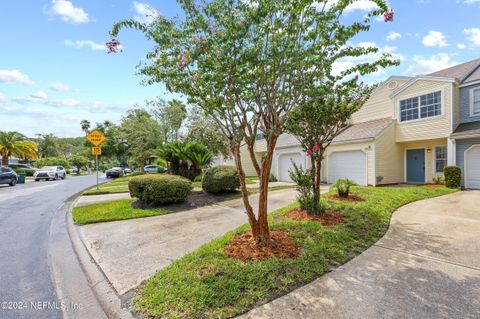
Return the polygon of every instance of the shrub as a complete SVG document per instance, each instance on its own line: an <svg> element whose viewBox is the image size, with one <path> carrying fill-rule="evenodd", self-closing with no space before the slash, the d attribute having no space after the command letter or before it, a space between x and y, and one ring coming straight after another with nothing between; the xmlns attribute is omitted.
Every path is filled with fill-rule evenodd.
<svg viewBox="0 0 480 319"><path fill-rule="evenodd" d="M332 188L337 190L337 193L339 197L346 198L349 196L350 188L351 186L355 186L356 184L355 182L346 178L344 179L338 179L336 183L332 185Z"/></svg>
<svg viewBox="0 0 480 319"><path fill-rule="evenodd" d="M143 172L135 171L131 173L131 176L139 176L144 175L147 173Z"/></svg>
<svg viewBox="0 0 480 319"><path fill-rule="evenodd" d="M155 206L163 204L177 203L185 201L191 193L192 187L192 183L183 177L171 175L142 175L133 177L129 181L128 185L129 187L130 195L139 199L142 204L148 206Z"/></svg>
<svg viewBox="0 0 480 319"><path fill-rule="evenodd" d="M276 177L273 173L270 173L269 176L269 182L276 182L278 181Z"/></svg>
<svg viewBox="0 0 480 319"><path fill-rule="evenodd" d="M24 168L13 168L13 169L17 174L24 173L27 175L25 176L33 176L33 175L35 171L34 169Z"/></svg>
<svg viewBox="0 0 480 319"><path fill-rule="evenodd" d="M161 173L159 174L165 173L166 170L165 167L161 166L158 166L157 169L157 173Z"/></svg>
<svg viewBox="0 0 480 319"><path fill-rule="evenodd" d="M236 169L234 166L227 166L221 165L212 168L206 171L203 178L202 183L202 187L205 191L213 194L233 191L239 188L240 184Z"/></svg>
<svg viewBox="0 0 480 319"><path fill-rule="evenodd" d="M203 179L204 174L199 174L201 175L196 176L194 180L194 182L201 182Z"/></svg>
<svg viewBox="0 0 480 319"><path fill-rule="evenodd" d="M460 188L461 184L461 171L460 167L456 166L446 166L444 169L444 173L445 185L449 188Z"/></svg>
<svg viewBox="0 0 480 319"><path fill-rule="evenodd" d="M289 173L290 178L296 183L296 189L298 193L297 199L299 203L301 209L309 212L313 212L319 209L321 209L319 203L316 203L313 192L312 177L313 173L308 170L303 170L301 166L299 167L292 161L293 166L293 170L290 170Z"/></svg>
<svg viewBox="0 0 480 319"><path fill-rule="evenodd" d="M440 176L436 176L432 178L433 183L436 184L444 184L444 181L443 176L439 175Z"/></svg>

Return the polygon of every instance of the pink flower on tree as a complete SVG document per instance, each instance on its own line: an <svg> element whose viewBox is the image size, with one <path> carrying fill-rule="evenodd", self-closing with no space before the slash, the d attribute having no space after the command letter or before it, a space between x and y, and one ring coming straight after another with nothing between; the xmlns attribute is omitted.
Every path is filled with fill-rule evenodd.
<svg viewBox="0 0 480 319"><path fill-rule="evenodd" d="M306 154L307 156L311 156L312 152L309 148L307 151L306 149Z"/></svg>
<svg viewBox="0 0 480 319"><path fill-rule="evenodd" d="M110 41L106 42L107 52L108 54L113 53L117 53L122 51L120 43L114 36Z"/></svg>
<svg viewBox="0 0 480 319"><path fill-rule="evenodd" d="M190 60L190 59L187 53L183 53L179 56L177 65L179 68L183 68L186 67Z"/></svg>
<svg viewBox="0 0 480 319"><path fill-rule="evenodd" d="M312 149L314 153L315 152L318 152L319 148L319 145L314 145Z"/></svg>
<svg viewBox="0 0 480 319"><path fill-rule="evenodd" d="M388 11L384 13L384 21L387 22L393 22L394 17L394 13L393 9L388 9L390 10L386 10Z"/></svg>
<svg viewBox="0 0 480 319"><path fill-rule="evenodd" d="M355 81L358 81L359 77L359 76L357 73L354 78Z"/></svg>

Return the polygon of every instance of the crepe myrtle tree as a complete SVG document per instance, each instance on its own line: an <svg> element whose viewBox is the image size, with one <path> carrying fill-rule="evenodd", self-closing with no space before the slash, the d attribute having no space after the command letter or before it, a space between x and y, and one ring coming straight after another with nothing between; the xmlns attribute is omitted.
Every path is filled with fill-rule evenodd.
<svg viewBox="0 0 480 319"><path fill-rule="evenodd" d="M308 176L311 181L311 194L307 194L303 200L308 202L302 208L307 210L311 215L316 216L323 214L324 210L321 205L320 197L321 168L326 148L331 144L333 140L348 124L350 118L353 113L360 109L370 96L371 92L375 86L369 86L362 83L357 83L358 78L356 75L354 78L341 84L325 83L326 85L318 90L318 94L313 94L309 96L305 96L301 105L290 114L285 124L286 131L296 136L307 155L310 159L311 168L300 173ZM360 67L359 71L363 71ZM297 167L297 175L299 174Z"/></svg>
<svg viewBox="0 0 480 319"><path fill-rule="evenodd" d="M350 45L351 39L360 33L369 30L372 17L389 12L385 0L374 0L378 7L360 20L348 25L343 23L342 15L347 7L358 0L321 1L295 0L263 0L259 1L243 0L177 0L184 12L183 17L167 18L160 15L147 25L134 20L121 21L114 25L111 32L112 39L106 44L109 53L122 51L118 36L121 28L132 28L143 32L146 38L155 42L155 48L147 54L147 61L139 67L146 84L163 83L169 91L184 95L191 104L198 105L216 121L219 128L228 140L230 150L234 158L240 182L243 201L254 238L259 246L271 243L267 214L268 182L274 149L279 136L284 130L285 121L292 110L299 105L306 94L313 94L330 75L334 63L346 58L357 58L379 52L375 47L363 48ZM258 206L255 212L248 198L240 147L245 142L253 165L260 178L260 189ZM267 152L262 161L256 159L254 150L255 136L261 132L265 135ZM377 61L364 64L362 70L374 71L389 64L390 56L384 55ZM356 66L344 71L345 75L358 72L361 67Z"/></svg>

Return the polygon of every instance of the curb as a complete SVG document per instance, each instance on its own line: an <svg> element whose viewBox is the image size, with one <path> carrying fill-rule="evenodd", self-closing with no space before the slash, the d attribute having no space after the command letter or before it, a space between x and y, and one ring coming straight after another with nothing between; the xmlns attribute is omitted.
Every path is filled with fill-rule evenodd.
<svg viewBox="0 0 480 319"><path fill-rule="evenodd" d="M120 297L110 283L108 279L89 253L87 248L81 239L77 231L73 222L72 210L79 196L77 194L65 202L67 231L81 267L85 274L92 290L100 305L108 317L108 318L131 319L135 318L131 312L122 307L122 303Z"/></svg>

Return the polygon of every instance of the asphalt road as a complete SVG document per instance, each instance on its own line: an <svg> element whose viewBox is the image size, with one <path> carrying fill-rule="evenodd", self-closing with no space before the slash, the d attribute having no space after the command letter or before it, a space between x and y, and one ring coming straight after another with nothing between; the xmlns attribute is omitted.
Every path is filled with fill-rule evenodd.
<svg viewBox="0 0 480 319"><path fill-rule="evenodd" d="M64 214L59 210L65 200L84 189L94 185L97 177L92 176L69 177L65 180L25 184L12 187L0 185L0 318L62 318L62 307L75 307L75 305L62 305L57 296L54 279L52 272L51 251L55 246L51 245L50 235L52 222L59 214ZM65 236L64 241L69 241L68 236ZM81 289L86 287L77 287Z"/></svg>

